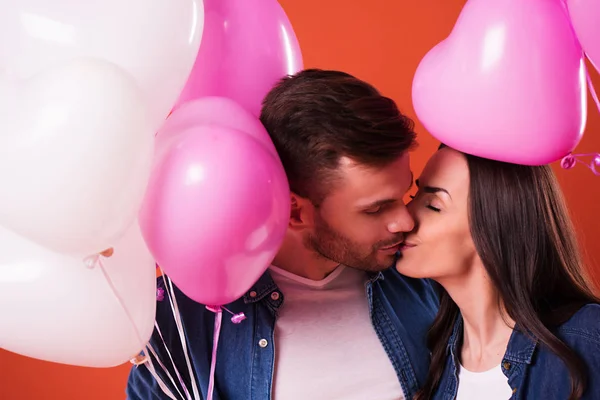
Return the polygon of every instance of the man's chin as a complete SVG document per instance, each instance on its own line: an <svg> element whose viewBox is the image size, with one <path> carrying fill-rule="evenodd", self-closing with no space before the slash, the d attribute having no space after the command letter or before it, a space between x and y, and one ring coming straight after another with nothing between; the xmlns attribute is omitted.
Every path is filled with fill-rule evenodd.
<svg viewBox="0 0 600 400"><path fill-rule="evenodd" d="M390 268L395 266L396 259L395 255L377 255L379 256L369 262L353 263L344 264L352 268L365 271L374 273L384 271Z"/></svg>
<svg viewBox="0 0 600 400"><path fill-rule="evenodd" d="M397 255L395 254L392 254L384 256L382 260L380 260L379 267L379 271L387 270L391 267L395 267L395 266L397 259Z"/></svg>

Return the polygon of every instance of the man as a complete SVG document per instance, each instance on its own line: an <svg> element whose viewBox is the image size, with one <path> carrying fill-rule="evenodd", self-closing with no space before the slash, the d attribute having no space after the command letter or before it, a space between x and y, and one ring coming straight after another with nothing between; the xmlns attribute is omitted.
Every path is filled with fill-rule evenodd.
<svg viewBox="0 0 600 400"><path fill-rule="evenodd" d="M316 70L305 70L280 82L264 99L261 118L274 143L286 171L292 192L290 222L285 240L271 267L243 298L227 306L230 311L244 313L248 319L237 325L224 318L219 342L215 379L215 398L231 400L358 399L410 399L424 381L430 363L425 334L437 311L436 297L428 282L402 277L392 267L404 233L413 229L413 222L402 199L413 184L408 153L415 141L412 121L401 114L392 100L383 96L369 84L343 72ZM202 396L206 398L211 361L214 314L175 289L194 375ZM163 337L188 388L190 380L170 305L166 301L158 303L157 320ZM166 398L144 365L133 368L128 385L128 399ZM165 366L176 377L161 337L155 332L151 343ZM163 380L176 392L169 380L163 376Z"/></svg>

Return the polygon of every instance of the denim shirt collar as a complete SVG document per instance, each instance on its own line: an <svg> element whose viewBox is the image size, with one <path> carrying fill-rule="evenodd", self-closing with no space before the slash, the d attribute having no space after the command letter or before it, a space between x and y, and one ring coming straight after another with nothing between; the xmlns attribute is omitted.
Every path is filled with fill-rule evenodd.
<svg viewBox="0 0 600 400"><path fill-rule="evenodd" d="M251 304L260 301L270 294L272 291L277 289L277 286L271 276L268 269L263 274L259 279L246 293L243 298L245 304Z"/></svg>
<svg viewBox="0 0 600 400"><path fill-rule="evenodd" d="M245 294L243 298L245 304L251 304L262 300L272 292L279 289L272 278L268 268L259 279ZM379 280L385 280L383 272L368 272L369 283L373 283Z"/></svg>
<svg viewBox="0 0 600 400"><path fill-rule="evenodd" d="M455 321L452 333L447 345L446 352L446 356L452 351L456 354L458 342L462 337L463 329L463 320L461 315L459 314Z"/></svg>
<svg viewBox="0 0 600 400"><path fill-rule="evenodd" d="M527 364L531 364L532 360L538 341L532 334L526 334L517 326L515 326L508 343L506 353L505 351L504 359L508 361ZM463 329L463 317L459 314L454 325L453 331L448 343L446 351L447 356L451 349L454 354L457 354L457 350L458 342L462 339Z"/></svg>
<svg viewBox="0 0 600 400"><path fill-rule="evenodd" d="M508 361L520 363L531 364L532 360L538 341L531 333L526 333L516 325L515 327L508 344L507 350L504 357Z"/></svg>
<svg viewBox="0 0 600 400"><path fill-rule="evenodd" d="M385 278L383 272L379 271L381 272L368 272L367 274L369 279L369 283L373 283L380 280L383 281Z"/></svg>

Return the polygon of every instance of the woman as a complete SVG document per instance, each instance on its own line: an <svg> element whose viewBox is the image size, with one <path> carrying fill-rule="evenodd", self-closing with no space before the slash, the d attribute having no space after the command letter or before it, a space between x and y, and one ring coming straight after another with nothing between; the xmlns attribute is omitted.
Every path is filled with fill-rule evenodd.
<svg viewBox="0 0 600 400"><path fill-rule="evenodd" d="M526 399L600 399L600 306L585 277L572 226L552 170L547 166L531 167L498 162L463 154L443 146L429 161L417 183L418 191L408 207L415 220L415 229L406 236L397 268L400 273L412 277L433 279L440 285L440 310L430 330L428 341L432 354L429 376L416 399L483 399L487 400Z"/></svg>

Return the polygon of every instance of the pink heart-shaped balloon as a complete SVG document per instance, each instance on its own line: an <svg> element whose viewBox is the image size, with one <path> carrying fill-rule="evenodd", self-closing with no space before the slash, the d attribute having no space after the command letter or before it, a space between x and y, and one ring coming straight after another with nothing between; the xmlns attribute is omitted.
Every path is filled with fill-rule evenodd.
<svg viewBox="0 0 600 400"><path fill-rule="evenodd" d="M175 109L186 102L208 96L229 97L258 118L260 114L262 100L279 79L297 72L303 68L303 61L300 47L292 26L285 12L277 0L204 0L205 21L202 40L195 64L176 105Z"/></svg>
<svg viewBox="0 0 600 400"><path fill-rule="evenodd" d="M528 165L546 164L561 158L570 152L580 141L586 121L586 94L585 71L581 49L572 31L565 7L560 1L536 0L469 0L465 6L450 36L431 50L420 63L413 80L413 104L418 117L431 134L442 142L461 151L490 159Z"/></svg>
<svg viewBox="0 0 600 400"><path fill-rule="evenodd" d="M600 72L600 1L596 0L568 0L568 8L575 31L580 42L585 52L596 69Z"/></svg>

